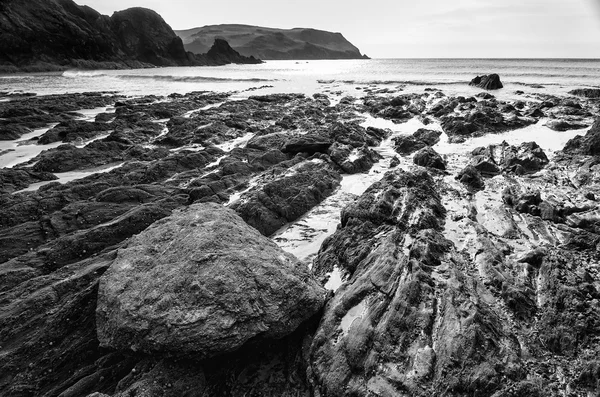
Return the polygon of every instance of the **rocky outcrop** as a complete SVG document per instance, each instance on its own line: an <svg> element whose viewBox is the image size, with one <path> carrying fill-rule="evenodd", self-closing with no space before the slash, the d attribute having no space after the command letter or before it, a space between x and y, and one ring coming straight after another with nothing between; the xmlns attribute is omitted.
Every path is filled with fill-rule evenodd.
<svg viewBox="0 0 600 397"><path fill-rule="evenodd" d="M236 350L250 340L267 339L278 339L292 333L297 327L320 309L324 302L325 292L311 277L307 268L243 222L234 212L216 204L195 204L158 222L135 237L119 252L115 261L100 280L97 311L98 337L102 346L150 353L165 352L198 358L206 358Z"/></svg>
<svg viewBox="0 0 600 397"><path fill-rule="evenodd" d="M502 144L476 148L472 152L471 166L481 173L488 176L496 175L502 171L513 173L520 175L537 172L550 162L543 150L534 142L525 142L517 147L503 142Z"/></svg>
<svg viewBox="0 0 600 397"><path fill-rule="evenodd" d="M219 38L228 41L234 49L244 56L262 59L358 59L365 58L354 45L349 42L339 33L334 33L313 29L302 28L288 29L280 29L243 25L224 25L207 26L175 32L182 38L186 49L197 54L206 52L215 39Z"/></svg>
<svg viewBox="0 0 600 397"><path fill-rule="evenodd" d="M491 75L476 76L469 84L469 85L478 87L483 89L490 90L494 90L503 88L503 85L498 74L489 74Z"/></svg>
<svg viewBox="0 0 600 397"><path fill-rule="evenodd" d="M598 119L586 134L585 136L578 136L568 141L563 150L564 153L594 156L600 155L600 119Z"/></svg>
<svg viewBox="0 0 600 397"><path fill-rule="evenodd" d="M232 204L231 208L237 212L248 224L254 227L261 233L268 237L287 223L295 220L328 196L338 187L342 177L322 160L316 159L298 164L279 176L261 186L251 190L243 195L240 200Z"/></svg>
<svg viewBox="0 0 600 397"><path fill-rule="evenodd" d="M439 138L441 135L441 131L423 129L419 129L411 135L400 135L393 138L394 148L399 154L410 154L418 150L434 145L439 142Z"/></svg>
<svg viewBox="0 0 600 397"><path fill-rule="evenodd" d="M9 0L0 5L0 72L62 70L70 68L90 69L138 68L156 66L220 65L230 63L261 63L257 59L244 57L229 48L225 41L218 41L208 53L197 57L186 51L181 40L158 14L151 10L137 7L114 13L111 17L105 16L86 6L80 6L70 0L39 0L24 2Z"/></svg>
<svg viewBox="0 0 600 397"><path fill-rule="evenodd" d="M446 162L432 147L427 147L420 150L414 155L413 160L414 163L419 166L432 168L440 170L446 170Z"/></svg>
<svg viewBox="0 0 600 397"><path fill-rule="evenodd" d="M326 307L323 319L314 339L311 352L311 367L318 390L324 395L333 396L355 395L359 396L408 394L413 395L443 394L460 395L476 391L488 395L506 379L520 380L518 346L502 328L502 323L488 305L478 300L477 282L452 263L460 259L450 254L452 244L441 236L445 212L430 176L425 172L413 174L392 170L378 183L374 185L354 204L345 209L342 215L342 226L323 246L314 267L319 275L339 268L347 279ZM500 345L482 342L490 339L503 341Z"/></svg>
<svg viewBox="0 0 600 397"><path fill-rule="evenodd" d="M0 31L3 38L0 50L0 63L6 72L12 69L29 71L78 67L114 68L119 66L140 67L147 65L171 66L178 65L190 65L192 60L186 52L181 41L159 15L149 9L135 8L115 13L112 17L104 16L86 6L79 6L70 0L37 0L24 3L12 0L4 3L0 8Z"/></svg>
<svg viewBox="0 0 600 397"><path fill-rule="evenodd" d="M576 89L569 92L569 94L577 96L586 98L595 99L600 98L600 89L586 88L582 88L580 89Z"/></svg>

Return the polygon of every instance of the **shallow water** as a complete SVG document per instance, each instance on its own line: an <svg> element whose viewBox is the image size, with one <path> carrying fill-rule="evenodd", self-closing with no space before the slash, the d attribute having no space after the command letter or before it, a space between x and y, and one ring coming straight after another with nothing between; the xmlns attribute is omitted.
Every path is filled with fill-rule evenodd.
<svg viewBox="0 0 600 397"><path fill-rule="evenodd" d="M21 190L13 193L29 191L37 191L40 187L48 184L57 182L63 184L76 180L81 179L94 174L102 173L106 173L113 170L121 167L124 163L115 164L92 168L86 170L76 171L72 171L61 173L54 173L58 178L57 180L40 182L31 184L26 188Z"/></svg>

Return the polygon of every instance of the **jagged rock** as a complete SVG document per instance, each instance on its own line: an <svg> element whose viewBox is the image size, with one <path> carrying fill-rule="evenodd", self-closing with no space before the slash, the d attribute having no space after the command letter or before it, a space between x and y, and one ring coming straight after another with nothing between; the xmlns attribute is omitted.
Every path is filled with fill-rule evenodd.
<svg viewBox="0 0 600 397"><path fill-rule="evenodd" d="M113 128L111 125L104 123L100 123L72 120L66 122L62 122L45 133L38 139L38 143L43 144L47 144L60 141L65 142L72 142L82 138L83 140L93 138Z"/></svg>
<svg viewBox="0 0 600 397"><path fill-rule="evenodd" d="M333 142L318 135L309 135L307 134L288 140L282 149L282 152L294 154L299 153L306 153L310 155L317 153L326 153Z"/></svg>
<svg viewBox="0 0 600 397"><path fill-rule="evenodd" d="M472 153L471 165L484 175L491 176L496 175L502 171L514 173L519 175L537 172L543 168L549 161L543 150L534 142L525 142L517 147L509 145L505 142L499 145L492 145L488 147L480 147L473 150Z"/></svg>
<svg viewBox="0 0 600 397"><path fill-rule="evenodd" d="M280 338L290 333L322 307L325 297L324 290L311 278L308 268L247 225L232 211L217 204L195 204L153 225L132 239L125 248L120 250L115 261L101 278L98 294L97 321L98 337L102 345L119 349L149 352L167 352L190 357L205 358L236 350L251 340Z"/></svg>
<svg viewBox="0 0 600 397"><path fill-rule="evenodd" d="M456 178L457 180L474 190L482 190L486 187L483 179L477 168L471 165L468 165L457 174Z"/></svg>
<svg viewBox="0 0 600 397"><path fill-rule="evenodd" d="M503 84L501 83L500 78L498 74L489 74L491 75L478 76L473 79L469 85L474 86L488 90L494 90L503 88Z"/></svg>
<svg viewBox="0 0 600 397"><path fill-rule="evenodd" d="M585 136L578 136L568 141L563 149L563 153L584 155L591 156L596 156L600 154L600 119L597 119Z"/></svg>
<svg viewBox="0 0 600 397"><path fill-rule="evenodd" d="M344 210L341 227L324 244L315 263L318 275L337 267L347 274L345 281L328 304L312 345L311 355L312 371L318 391L326 396L411 395L444 394L451 388L456 393L472 393L478 390L481 395L490 395L507 380L520 380L518 344L511 341L511 337L502 330L502 322L488 305L468 303L478 296L476 281L452 264L459 256L445 257L451 247L439 232L444 222L444 210L432 179L427 173L410 174L392 170L379 182L370 187L358 201ZM481 343L481 340L504 341L501 349L496 343Z"/></svg>
<svg viewBox="0 0 600 397"><path fill-rule="evenodd" d="M409 135L400 135L393 138L394 150L398 153L403 155L407 155L426 147L427 145L426 143Z"/></svg>
<svg viewBox="0 0 600 397"><path fill-rule="evenodd" d="M534 142L525 142L517 147L511 146L505 146L503 154L502 164L505 170L519 174L533 173L542 169L549 161L543 150Z"/></svg>
<svg viewBox="0 0 600 397"><path fill-rule="evenodd" d="M424 142L429 146L433 146L439 142L442 132L440 131L421 128L413 133L413 137Z"/></svg>
<svg viewBox="0 0 600 397"><path fill-rule="evenodd" d="M430 147L425 148L420 150L414 155L413 160L415 164L420 166L433 168L441 170L446 170L446 162L435 150Z"/></svg>
<svg viewBox="0 0 600 397"><path fill-rule="evenodd" d="M54 174L47 172L37 172L29 169L9 168L2 168L0 171L0 194L12 193L25 188L33 183L45 181L50 181L58 179Z"/></svg>
<svg viewBox="0 0 600 397"><path fill-rule="evenodd" d="M368 171L374 164L382 157L374 151L365 146L355 149L353 147L335 142L329 149L328 153L332 160L346 173L351 174Z"/></svg>
<svg viewBox="0 0 600 397"><path fill-rule="evenodd" d="M393 138L394 148L398 153L403 155L410 154L426 147L435 145L438 141L442 131L438 131L426 129L419 129L411 135L400 135Z"/></svg>

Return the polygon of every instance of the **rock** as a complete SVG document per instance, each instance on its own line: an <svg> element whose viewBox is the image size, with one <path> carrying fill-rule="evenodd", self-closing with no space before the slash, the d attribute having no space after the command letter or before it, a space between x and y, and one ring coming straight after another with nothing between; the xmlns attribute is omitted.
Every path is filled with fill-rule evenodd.
<svg viewBox="0 0 600 397"><path fill-rule="evenodd" d="M343 211L341 227L323 245L314 267L317 274L325 274L334 268L343 269L345 281L328 304L311 348L311 369L316 386L321 394L329 396L412 395L441 395L453 389L453 394L467 394L479 390L482 395L489 395L507 381L520 381L518 343L511 342L511 336L504 331L502 322L487 305L467 303L477 299L477 282L461 270L459 255L448 254L451 246L439 231L444 225L444 211L433 180L425 171L415 174L391 171ZM480 343L482 339L507 342L501 349L494 343Z"/></svg>
<svg viewBox="0 0 600 397"><path fill-rule="evenodd" d="M502 164L505 170L519 174L535 173L543 168L549 161L543 150L534 142L525 142L517 147L511 146L505 146L503 154Z"/></svg>
<svg viewBox="0 0 600 397"><path fill-rule="evenodd" d="M291 139L286 142L281 152L293 154L300 153L306 153L310 155L317 153L326 153L333 142L327 139L317 135L307 135L309 134L296 137Z"/></svg>
<svg viewBox="0 0 600 397"><path fill-rule="evenodd" d="M393 138L394 150L400 154L407 155L424 148L428 146L432 146L439 142L439 138L443 132L439 131L426 129L419 129L411 135L400 135Z"/></svg>
<svg viewBox="0 0 600 397"><path fill-rule="evenodd" d="M577 123L579 122L564 120L550 120L544 125L552 130L559 131L565 131L577 129L583 129L589 127L589 124Z"/></svg>
<svg viewBox="0 0 600 397"><path fill-rule="evenodd" d="M0 171L0 194L12 193L27 187L33 183L45 181L50 181L58 179L54 174L47 172L37 172L29 169L11 168L2 168Z"/></svg>
<svg viewBox="0 0 600 397"><path fill-rule="evenodd" d="M440 131L421 128L413 133L413 137L418 140L425 142L428 146L433 146L439 142L442 132Z"/></svg>
<svg viewBox="0 0 600 397"><path fill-rule="evenodd" d="M38 141L39 144L47 144L55 142L72 142L81 139L85 140L93 138L112 129L114 127L108 124L74 120L59 123L59 124L41 135Z"/></svg>
<svg viewBox="0 0 600 397"><path fill-rule="evenodd" d="M498 74L490 74L492 75L477 76L471 81L469 85L474 86L488 90L494 90L503 88L503 84L501 83L500 78Z"/></svg>
<svg viewBox="0 0 600 397"><path fill-rule="evenodd" d="M600 89L584 88L580 89L576 89L569 92L569 94L576 96L593 99L600 98Z"/></svg>
<svg viewBox="0 0 600 397"><path fill-rule="evenodd" d="M468 165L458 173L458 174L455 178L468 187L475 191L479 190L483 190L485 188L485 184L481 175L478 170L473 165Z"/></svg>
<svg viewBox="0 0 600 397"><path fill-rule="evenodd" d="M427 146L428 145L424 142L409 135L400 135L393 138L394 150L398 153L403 155L407 155L415 152Z"/></svg>
<svg viewBox="0 0 600 397"><path fill-rule="evenodd" d="M355 149L348 145L340 144L336 142L328 149L329 157L341 168L344 173L353 174L367 171L378 161L382 158L378 153L368 148L366 145L360 148Z"/></svg>
<svg viewBox="0 0 600 397"><path fill-rule="evenodd" d="M338 187L342 177L319 159L300 163L282 175L250 191L241 197L239 201L232 203L231 208L237 212L248 224L254 227L262 234L268 236L272 234L288 222L294 221L328 196Z"/></svg>
<svg viewBox="0 0 600 397"><path fill-rule="evenodd" d="M224 65L233 63L240 64L259 64L263 62L253 56L243 56L232 48L227 41L221 38L215 38L212 46L205 55L195 56L196 61L200 60L203 64L214 65Z"/></svg>
<svg viewBox="0 0 600 397"><path fill-rule="evenodd" d="M576 154L590 156L595 156L600 155L600 119L597 119L585 136L577 136L567 142L562 151L566 154Z"/></svg>
<svg viewBox="0 0 600 397"><path fill-rule="evenodd" d="M416 165L433 168L441 170L446 170L446 163L444 159L433 149L431 147L427 147L418 151L413 157L413 161Z"/></svg>
<svg viewBox="0 0 600 397"><path fill-rule="evenodd" d="M278 339L290 333L321 308L325 299L325 292L311 277L307 267L244 223L234 212L216 204L195 204L155 224L130 240L126 248L120 250L115 261L101 278L98 294L97 321L98 336L101 345L118 349L148 352L165 352L200 358L211 357L238 349L250 340Z"/></svg>
<svg viewBox="0 0 600 397"><path fill-rule="evenodd" d="M492 176L497 175L500 171L511 172L519 175L537 172L543 168L549 161L542 149L534 142L525 142L517 147L509 145L505 142L501 143L503 144L477 148L472 151L471 165L484 175Z"/></svg>

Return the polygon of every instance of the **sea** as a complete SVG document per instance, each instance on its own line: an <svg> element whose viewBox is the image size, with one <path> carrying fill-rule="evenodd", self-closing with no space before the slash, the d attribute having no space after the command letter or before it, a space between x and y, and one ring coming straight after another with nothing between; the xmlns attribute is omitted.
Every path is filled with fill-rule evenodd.
<svg viewBox="0 0 600 397"><path fill-rule="evenodd" d="M468 86L469 80L478 75L497 73L506 87L495 94L501 99L511 99L515 91L564 95L576 87L600 87L600 59L373 59L368 60L269 61L258 65L231 65L215 67L174 67L128 70L69 70L64 72L6 75L0 76L0 91L17 92L33 92L40 95L96 91L110 91L132 96L155 95L182 94L193 91L207 91L232 92L234 97L242 98L251 95L290 92L304 93L310 95L319 92L331 92L337 95L363 96L364 87L384 87L407 92L421 92L428 87L441 88L447 94L473 95L480 89Z"/></svg>

